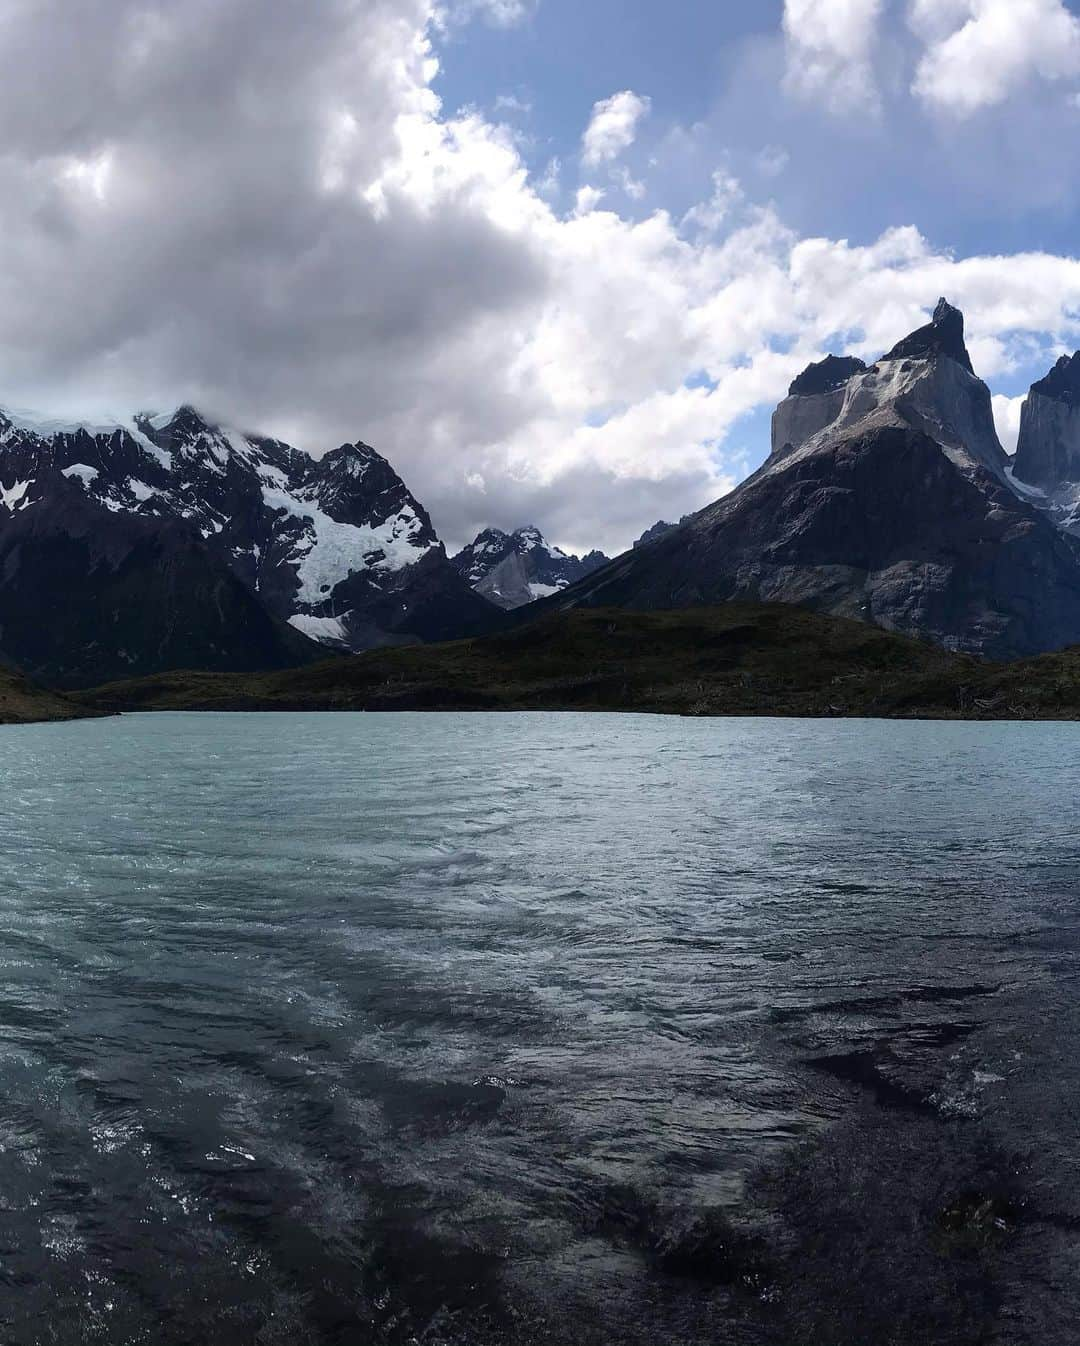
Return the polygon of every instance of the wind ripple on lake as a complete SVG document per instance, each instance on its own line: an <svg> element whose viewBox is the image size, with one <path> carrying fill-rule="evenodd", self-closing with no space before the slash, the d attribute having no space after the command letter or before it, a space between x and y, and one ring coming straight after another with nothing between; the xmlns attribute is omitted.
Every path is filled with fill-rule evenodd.
<svg viewBox="0 0 1080 1346"><path fill-rule="evenodd" d="M699 1338L624 1234L653 1199L692 1211L740 1202L747 1174L850 1108L858 1091L953 1089L957 1107L982 1097L971 1081L998 1078L1031 1003L1058 1004L1076 962L1076 731L1058 726L688 721L611 716L159 716L7 731L0 745L0 1237L0 1322L10 1343L52 1342L47 1323L70 1323L69 1341L196 1342L401 1340L480 1339L489 1310L511 1341L534 1329L506 1323L507 1305L576 1303L597 1315L599 1339ZM886 1043L898 1066L884 1085L870 1057Z"/></svg>

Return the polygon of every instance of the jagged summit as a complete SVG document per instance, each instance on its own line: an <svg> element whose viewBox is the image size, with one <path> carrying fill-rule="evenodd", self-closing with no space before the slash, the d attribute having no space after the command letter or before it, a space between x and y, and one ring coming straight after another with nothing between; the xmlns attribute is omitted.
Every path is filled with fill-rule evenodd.
<svg viewBox="0 0 1080 1346"><path fill-rule="evenodd" d="M136 424L148 426L152 430L159 432L169 431L177 436L197 435L212 428L210 420L191 404L186 403L180 405L171 412L150 414L142 413L135 417Z"/></svg>
<svg viewBox="0 0 1080 1346"><path fill-rule="evenodd" d="M451 566L429 516L385 458L363 442L342 445L320 459L284 443L217 424L189 405L106 424L50 422L0 410L0 626L5 656L44 679L71 684L184 666L229 669L278 665L306 657L311 641L347 650L478 633L499 619L495 609L471 590ZM33 616L50 611L48 623Z"/></svg>
<svg viewBox="0 0 1080 1346"><path fill-rule="evenodd" d="M866 363L856 357L838 357L829 353L822 361L810 364L792 383L789 390L789 396L815 396L835 391L847 384L853 376L866 370Z"/></svg>
<svg viewBox="0 0 1080 1346"><path fill-rule="evenodd" d="M962 312L950 304L945 298L941 298L936 306L931 323L919 328L897 344L883 359L887 361L906 359L925 359L943 355L959 363L970 373L975 373L965 342L965 324Z"/></svg>
<svg viewBox="0 0 1080 1346"><path fill-rule="evenodd" d="M835 358L812 367L793 386L821 391L796 393L782 401L773 417L771 465L795 452L810 451L824 443L855 434L858 429L883 428L888 425L923 429L960 462L977 462L1003 475L1008 461L997 436L989 388L976 376L963 343L963 316L943 299L936 308L934 322L905 338L888 354L867 369L848 359Z"/></svg>
<svg viewBox="0 0 1080 1346"><path fill-rule="evenodd" d="M1080 350L1071 356L1063 355L1047 375L1032 385L1031 392L1071 406L1080 405Z"/></svg>
<svg viewBox="0 0 1080 1346"><path fill-rule="evenodd" d="M571 555L548 543L540 529L528 524L509 533L497 528L485 529L466 547L452 559L452 564L477 593L504 610L512 610L559 592L575 581L597 570L609 560L597 550L581 558Z"/></svg>
<svg viewBox="0 0 1080 1346"><path fill-rule="evenodd" d="M1044 493L1016 490L994 424L990 389L975 375L963 343L963 317L943 300L930 325L911 335L869 369L851 369L838 359L815 368L778 407L773 422L773 453L757 472L729 495L552 599L552 606L620 606L636 610L666 609L746 600L793 603L930 638L952 648L993 657L1010 657L1058 648L1080 639L1080 541L1059 530L1032 501ZM1032 401L1065 413L1072 409L1037 396Z"/></svg>

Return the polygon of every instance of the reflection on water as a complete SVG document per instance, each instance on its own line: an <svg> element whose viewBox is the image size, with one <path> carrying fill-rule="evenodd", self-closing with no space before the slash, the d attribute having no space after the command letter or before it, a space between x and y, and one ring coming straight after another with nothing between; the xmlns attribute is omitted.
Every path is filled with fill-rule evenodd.
<svg viewBox="0 0 1080 1346"><path fill-rule="evenodd" d="M163 716L2 731L0 761L0 1336L5 1343L682 1342L838 1345L860 1342L1071 1342L1077 1209L1074 1035L1080 854L1076 767L1080 730L1070 726L698 721L612 716Z"/></svg>

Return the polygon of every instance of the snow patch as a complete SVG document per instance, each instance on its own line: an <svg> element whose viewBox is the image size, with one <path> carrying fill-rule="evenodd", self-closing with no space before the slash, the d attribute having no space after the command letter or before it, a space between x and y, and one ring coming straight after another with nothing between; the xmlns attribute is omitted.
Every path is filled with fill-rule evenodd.
<svg viewBox="0 0 1080 1346"><path fill-rule="evenodd" d="M1005 476L1008 482L1020 496L1047 499L1047 493L1044 489L1027 484L1016 478L1012 466L1005 469Z"/></svg>
<svg viewBox="0 0 1080 1346"><path fill-rule="evenodd" d="M30 480L13 483L13 487L7 488L0 485L0 502L10 512L16 512L29 506L30 502L25 499L29 487L34 483Z"/></svg>
<svg viewBox="0 0 1080 1346"><path fill-rule="evenodd" d="M566 583L552 585L534 582L527 585L528 589L533 601L544 598L550 597L560 592L566 587Z"/></svg>
<svg viewBox="0 0 1080 1346"><path fill-rule="evenodd" d="M409 505L377 527L351 525L332 520L316 503L263 484L262 491L264 502L269 509L290 514L306 523L305 535L297 540L290 560L297 565L300 587L296 601L305 604L319 604L333 588L352 574L364 571L396 572L415 563L434 546L419 540L424 530L423 522Z"/></svg>
<svg viewBox="0 0 1080 1346"><path fill-rule="evenodd" d="M173 467L173 455L155 444L147 438L142 444L143 451L157 461L160 466L167 472L171 472Z"/></svg>
<svg viewBox="0 0 1080 1346"><path fill-rule="evenodd" d="M343 619L311 616L303 614L297 614L289 618L290 625L318 643L335 646L347 644Z"/></svg>
<svg viewBox="0 0 1080 1346"><path fill-rule="evenodd" d="M86 464L77 463L63 470L62 475L68 479L79 479L87 488L99 475L99 470Z"/></svg>
<svg viewBox="0 0 1080 1346"><path fill-rule="evenodd" d="M152 447L151 443L132 418L120 416L99 420L91 418L64 419L50 418L35 412L23 409L2 408L0 415L8 421L11 429L46 440L62 436L72 436L84 432L94 438L100 437L111 438L119 432L128 435L144 448ZM9 430L4 435L5 440L10 439L11 435Z"/></svg>

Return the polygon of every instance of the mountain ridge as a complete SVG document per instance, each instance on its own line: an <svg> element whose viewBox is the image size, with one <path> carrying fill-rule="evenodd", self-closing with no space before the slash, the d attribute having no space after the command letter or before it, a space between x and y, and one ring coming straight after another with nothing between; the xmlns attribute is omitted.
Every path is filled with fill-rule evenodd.
<svg viewBox="0 0 1080 1346"><path fill-rule="evenodd" d="M508 533L496 528L484 529L473 541L451 558L451 563L476 592L504 610L512 611L559 592L607 563L609 558L596 550L582 557L569 554L550 544L536 526L527 525Z"/></svg>
<svg viewBox="0 0 1080 1346"><path fill-rule="evenodd" d="M942 299L931 322L905 338L868 369L852 368L845 378L797 380L774 416L772 451L763 466L734 491L645 548L629 553L546 603L549 607L616 606L646 611L737 601L796 603L835 616L857 617L893 631L928 637L948 648L996 658L1016 658L1062 647L1080 638L1080 548L1010 479L1010 462L997 437L989 388L973 374L960 311Z"/></svg>
<svg viewBox="0 0 1080 1346"><path fill-rule="evenodd" d="M0 410L0 645L19 666L47 681L70 685L162 667L277 668L318 657L319 645L346 650L456 636L489 628L498 612L465 584L451 567L427 513L386 460L360 439L317 459L280 441L216 425L187 404L166 415L141 415L114 425L37 422Z"/></svg>

